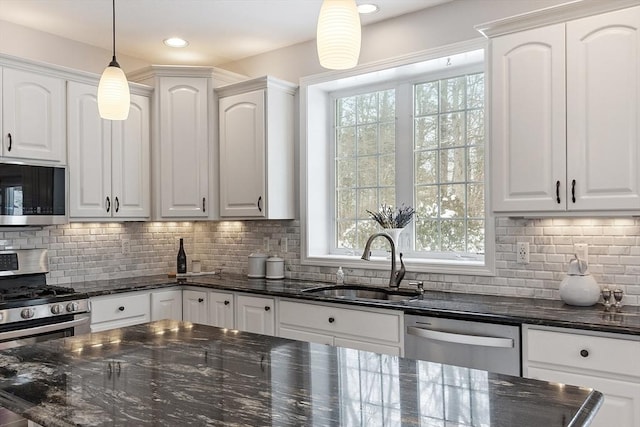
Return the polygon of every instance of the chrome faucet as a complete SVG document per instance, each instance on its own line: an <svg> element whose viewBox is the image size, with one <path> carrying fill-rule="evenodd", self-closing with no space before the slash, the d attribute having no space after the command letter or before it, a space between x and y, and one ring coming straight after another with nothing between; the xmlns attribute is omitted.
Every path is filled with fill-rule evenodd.
<svg viewBox="0 0 640 427"><path fill-rule="evenodd" d="M370 260L370 248L373 240L378 237L384 237L389 241L391 248L391 273L389 283L389 287L398 288L406 272L401 253L399 255L401 267L397 272L396 269L396 249L395 244L391 236L383 231L370 236L366 243L363 255L362 255L361 259L366 260Z"/></svg>

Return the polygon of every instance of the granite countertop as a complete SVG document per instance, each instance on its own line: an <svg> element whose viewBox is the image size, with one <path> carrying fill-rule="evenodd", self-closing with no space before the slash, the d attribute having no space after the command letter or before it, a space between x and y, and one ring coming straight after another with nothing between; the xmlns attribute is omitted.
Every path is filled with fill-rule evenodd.
<svg viewBox="0 0 640 427"><path fill-rule="evenodd" d="M531 324L583 329L597 331L640 335L640 306L625 306L619 311L612 309L606 312L601 304L590 307L576 307L567 305L558 300L551 300L431 291L426 291L420 299L405 301L384 301L340 298L315 295L301 292L302 289L331 284L308 281L250 279L245 276L222 273L224 274L194 276L178 280L170 279L165 276L154 276L79 283L73 285L76 289L95 296L140 290L147 290L179 285L196 286L216 289L317 301L403 310L404 313L511 324Z"/></svg>
<svg viewBox="0 0 640 427"><path fill-rule="evenodd" d="M586 426L603 401L602 393L588 389L355 350L232 331L186 322L165 320L116 330L49 341L0 352L0 404L45 427L146 425L167 426L185 425L208 426L220 425L283 426L375 425L394 426L445 425L455 427L478 425L494 427Z"/></svg>

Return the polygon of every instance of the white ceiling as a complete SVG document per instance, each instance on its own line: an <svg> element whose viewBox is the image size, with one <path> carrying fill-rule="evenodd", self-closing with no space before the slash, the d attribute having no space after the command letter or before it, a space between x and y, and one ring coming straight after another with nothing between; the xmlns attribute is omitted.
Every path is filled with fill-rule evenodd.
<svg viewBox="0 0 640 427"><path fill-rule="evenodd" d="M159 64L177 63L207 65L219 65L309 40L315 39L316 23L322 0L116 0L116 52ZM111 50L112 0L0 0L0 20L10 22L95 46ZM361 17L362 26L412 12L452 0L366 0L379 6L379 12ZM181 49L169 48L163 45L163 39L177 35L188 40L189 47ZM362 4L365 0L356 0Z"/></svg>

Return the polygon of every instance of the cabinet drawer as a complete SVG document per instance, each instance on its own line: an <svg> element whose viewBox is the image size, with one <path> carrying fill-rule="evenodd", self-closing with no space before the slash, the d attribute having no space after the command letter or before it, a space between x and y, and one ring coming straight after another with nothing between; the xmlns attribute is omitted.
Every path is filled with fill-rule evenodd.
<svg viewBox="0 0 640 427"><path fill-rule="evenodd" d="M363 338L393 342L400 342L401 326L400 314L372 312L344 308L332 305L320 305L299 303L287 301L280 301L280 323L305 328L326 332L332 335L348 335Z"/></svg>
<svg viewBox="0 0 640 427"><path fill-rule="evenodd" d="M610 372L613 368L617 372L640 377L640 364L637 363L637 359L640 354L640 341L636 341L621 339L578 334L571 332L564 332L531 329L527 330L527 355L528 363L537 362L564 366L577 369L586 369L605 372Z"/></svg>
<svg viewBox="0 0 640 427"><path fill-rule="evenodd" d="M142 318L143 323L145 316L149 322L150 314L150 294L147 292L144 293L130 294L129 293L117 296L99 297L91 299L91 322L94 323L132 318L137 317Z"/></svg>

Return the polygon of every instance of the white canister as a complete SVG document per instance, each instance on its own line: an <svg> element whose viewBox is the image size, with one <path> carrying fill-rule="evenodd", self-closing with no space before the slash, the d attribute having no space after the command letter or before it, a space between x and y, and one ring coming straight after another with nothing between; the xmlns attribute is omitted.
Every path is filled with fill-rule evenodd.
<svg viewBox="0 0 640 427"><path fill-rule="evenodd" d="M266 262L266 279L284 279L284 259L276 256L268 258Z"/></svg>
<svg viewBox="0 0 640 427"><path fill-rule="evenodd" d="M264 278L266 273L266 267L267 255L260 253L253 253L248 256L248 278Z"/></svg>

